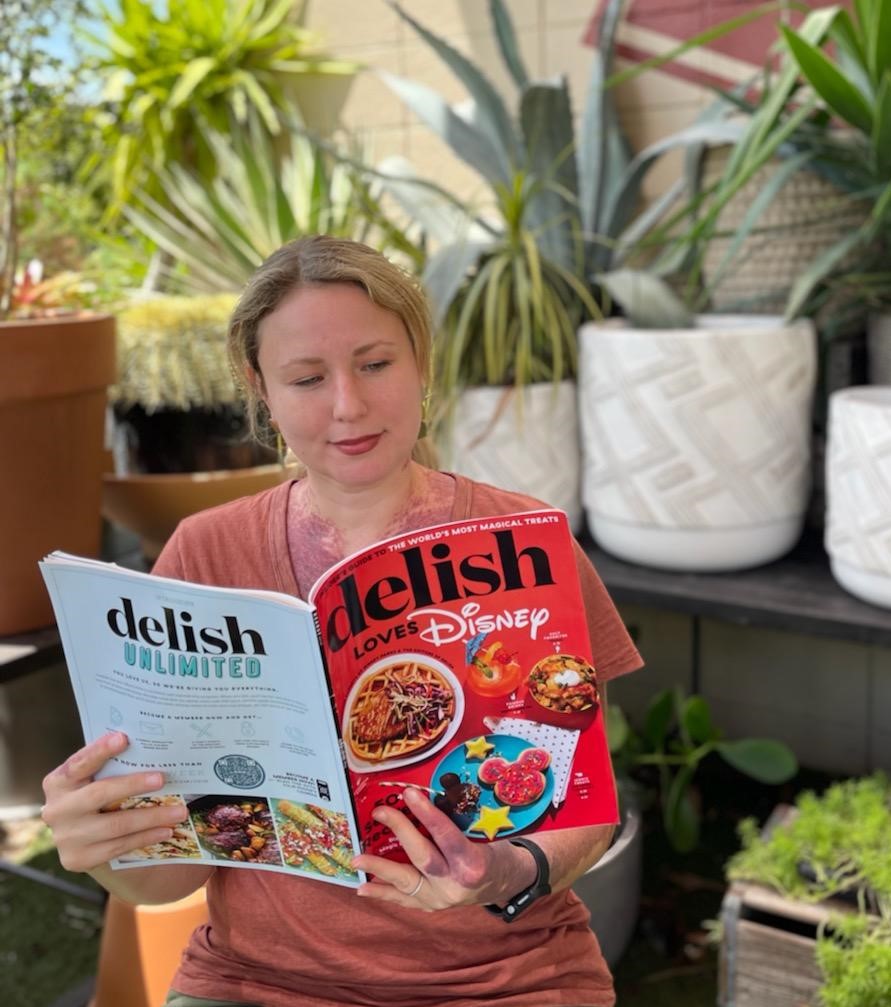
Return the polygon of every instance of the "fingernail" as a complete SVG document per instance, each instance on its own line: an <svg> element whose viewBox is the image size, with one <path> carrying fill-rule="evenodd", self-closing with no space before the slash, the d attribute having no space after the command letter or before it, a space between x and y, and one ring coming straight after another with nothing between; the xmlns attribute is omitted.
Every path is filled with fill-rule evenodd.
<svg viewBox="0 0 891 1007"><path fill-rule="evenodd" d="M146 785L150 788L160 787L164 781L161 773L150 773L146 778Z"/></svg>
<svg viewBox="0 0 891 1007"><path fill-rule="evenodd" d="M114 748L118 748L126 745L127 741L127 737L123 732L115 731L109 735L109 744Z"/></svg>

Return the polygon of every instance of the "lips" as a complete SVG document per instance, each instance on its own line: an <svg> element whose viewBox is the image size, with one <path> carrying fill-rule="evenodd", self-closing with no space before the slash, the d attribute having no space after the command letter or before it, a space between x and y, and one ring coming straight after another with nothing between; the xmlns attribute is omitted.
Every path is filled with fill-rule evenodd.
<svg viewBox="0 0 891 1007"><path fill-rule="evenodd" d="M348 455L360 455L371 451L377 444L383 434L379 434L369 435L363 437L347 439L332 442L332 446L341 452Z"/></svg>

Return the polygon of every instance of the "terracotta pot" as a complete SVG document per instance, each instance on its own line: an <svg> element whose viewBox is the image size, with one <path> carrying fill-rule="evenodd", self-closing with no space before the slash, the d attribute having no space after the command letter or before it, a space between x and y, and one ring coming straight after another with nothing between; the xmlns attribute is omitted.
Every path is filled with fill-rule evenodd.
<svg viewBox="0 0 891 1007"><path fill-rule="evenodd" d="M54 548L92 557L99 553L101 530L100 504L107 386L115 380L115 320L109 315L72 316L0 323L0 563L0 636L23 632L53 623L53 612L36 563Z"/></svg>
<svg viewBox="0 0 891 1007"><path fill-rule="evenodd" d="M240 469L186 473L156 474L103 475L102 512L110 521L139 535L143 552L148 561L156 558L181 519L194 513L271 487L296 475L297 467L271 464Z"/></svg>

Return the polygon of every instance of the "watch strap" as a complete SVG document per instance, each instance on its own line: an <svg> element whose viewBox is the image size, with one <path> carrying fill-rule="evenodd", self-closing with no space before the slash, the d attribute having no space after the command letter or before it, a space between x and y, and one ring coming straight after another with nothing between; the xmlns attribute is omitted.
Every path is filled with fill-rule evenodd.
<svg viewBox="0 0 891 1007"><path fill-rule="evenodd" d="M550 872L549 863L543 850L536 843L524 837L508 839L512 845L523 847L531 853L535 861L537 869L537 876L531 885L511 898L503 907L492 904L487 904L483 907L491 913L498 915L506 922L512 922L519 914L540 897L550 893Z"/></svg>

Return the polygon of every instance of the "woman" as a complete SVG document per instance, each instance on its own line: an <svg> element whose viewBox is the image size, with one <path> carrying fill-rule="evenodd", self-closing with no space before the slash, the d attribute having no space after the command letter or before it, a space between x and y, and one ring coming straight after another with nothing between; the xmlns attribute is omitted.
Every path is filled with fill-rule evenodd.
<svg viewBox="0 0 891 1007"><path fill-rule="evenodd" d="M111 872L108 859L167 837L184 814L182 807L100 813L111 802L160 787L161 773L140 773L93 781L93 773L128 744L124 735L110 734L80 751L46 778L44 820L52 827L64 866L88 872L110 891L131 902L160 903L184 897L206 882L210 921L195 932L174 981L168 1005L256 1004L265 1007L330 1007L390 1005L480 1007L496 999L507 1007L605 1007L614 1003L611 978L587 923L587 913L568 886L603 854L611 839L612 827L577 828L535 835L548 863L553 894L538 899L509 926L482 906L503 904L533 884L540 871L533 852L510 842L474 843L414 788L403 799L430 835L426 837L400 812L384 806L374 814L397 835L411 862L401 864L363 853L354 864L375 877L356 891L285 875L181 865ZM414 281L376 252L362 245L325 236L297 240L272 255L249 282L230 323L229 350L236 371L243 376L253 429L269 424L305 466L304 478L194 516L182 523L153 568L161 575L217 585L278 590L304 596L316 577L347 554L387 537L443 521L537 508L539 502L425 467L412 457L418 454L430 371L431 333L426 301ZM633 670L641 663L607 595L580 549L576 554L601 679Z"/></svg>

